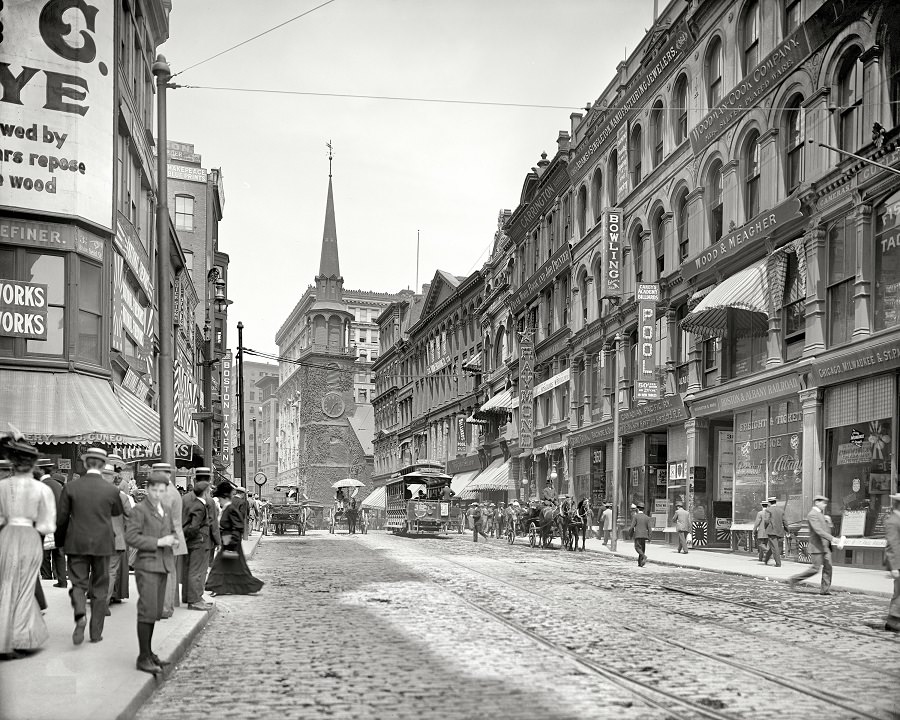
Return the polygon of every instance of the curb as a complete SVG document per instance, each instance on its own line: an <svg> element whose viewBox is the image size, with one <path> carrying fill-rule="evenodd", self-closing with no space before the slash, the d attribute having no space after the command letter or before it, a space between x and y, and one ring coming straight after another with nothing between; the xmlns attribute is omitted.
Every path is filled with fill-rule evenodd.
<svg viewBox="0 0 900 720"><path fill-rule="evenodd" d="M648 557L648 563L670 567L683 568L687 569L733 576L744 577L769 582L775 582L788 585L790 579L774 578L767 578L757 575L737 570L719 569L676 563L664 560L656 560ZM892 593L887 591L861 589L833 583L831 587L832 591L892 599ZM611 551L605 552L593 549L586 552L609 555L628 560L635 560L626 555Z"/></svg>
<svg viewBox="0 0 900 720"><path fill-rule="evenodd" d="M187 652L200 632L205 629L210 620L218 611L214 605L212 610L205 613L204 617L200 618L193 628L179 640L176 646L164 659L172 663L171 669L159 678L148 675L141 687L134 695L122 711L116 716L116 720L132 720L144 704L164 682Z"/></svg>

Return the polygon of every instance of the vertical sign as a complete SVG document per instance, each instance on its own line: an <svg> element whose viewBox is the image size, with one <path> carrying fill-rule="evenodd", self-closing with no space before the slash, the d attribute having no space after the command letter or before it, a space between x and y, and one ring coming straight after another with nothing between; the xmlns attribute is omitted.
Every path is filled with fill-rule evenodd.
<svg viewBox="0 0 900 720"><path fill-rule="evenodd" d="M519 449L532 449L534 445L534 432L533 381L534 351L531 326L527 323L520 344L519 407Z"/></svg>
<svg viewBox="0 0 900 720"><path fill-rule="evenodd" d="M627 124L623 124L617 134L617 139L616 202L619 203L623 202L629 191L628 134L629 129Z"/></svg>
<svg viewBox="0 0 900 720"><path fill-rule="evenodd" d="M602 215L601 240L601 265L600 294L601 298L622 297L622 278L621 267L622 253L620 239L622 212L617 208L607 208Z"/></svg>
<svg viewBox="0 0 900 720"><path fill-rule="evenodd" d="M656 306L660 298L660 289L658 284L650 283L638 283L635 298L638 304L638 342L637 365L635 369L635 400L650 400L659 398L659 383L657 373L656 351L657 337Z"/></svg>
<svg viewBox="0 0 900 720"><path fill-rule="evenodd" d="M5 207L56 216L73 216L112 231L113 205L114 87L116 68L115 45L115 6L114 0L60 1L21 0L2 4L0 59L3 110L2 114L3 162L0 172L0 203Z"/></svg>
<svg viewBox="0 0 900 720"><path fill-rule="evenodd" d="M467 451L466 434L466 417L461 415L457 417L457 445L456 452L457 456L461 456L465 455Z"/></svg>
<svg viewBox="0 0 900 720"><path fill-rule="evenodd" d="M232 354L229 349L222 361L221 397L223 416L221 432L221 449L222 463L227 467L232 463L232 445L233 441L231 419L233 398L232 400L233 385L232 371L233 363Z"/></svg>

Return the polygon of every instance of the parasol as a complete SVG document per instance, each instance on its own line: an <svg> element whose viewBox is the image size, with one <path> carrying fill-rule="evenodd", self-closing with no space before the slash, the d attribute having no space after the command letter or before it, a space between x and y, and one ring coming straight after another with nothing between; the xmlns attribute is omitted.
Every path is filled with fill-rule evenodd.
<svg viewBox="0 0 900 720"><path fill-rule="evenodd" d="M354 488L365 487L364 483L358 480L351 478L346 478L336 482L332 484L332 488L336 489L341 488Z"/></svg>

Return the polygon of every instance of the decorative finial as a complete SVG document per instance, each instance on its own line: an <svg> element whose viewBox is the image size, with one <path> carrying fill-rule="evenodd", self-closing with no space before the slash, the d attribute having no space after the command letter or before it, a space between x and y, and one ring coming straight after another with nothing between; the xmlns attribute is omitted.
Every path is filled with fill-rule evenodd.
<svg viewBox="0 0 900 720"><path fill-rule="evenodd" d="M328 149L329 169L329 178L333 177L332 176L332 168L333 150L333 146L330 138L326 145Z"/></svg>

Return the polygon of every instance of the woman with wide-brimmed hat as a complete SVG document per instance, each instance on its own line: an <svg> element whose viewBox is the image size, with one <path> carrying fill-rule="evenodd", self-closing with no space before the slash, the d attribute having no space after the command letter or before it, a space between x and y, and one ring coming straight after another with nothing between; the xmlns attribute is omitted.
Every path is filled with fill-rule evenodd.
<svg viewBox="0 0 900 720"><path fill-rule="evenodd" d="M222 481L213 492L213 497L219 500L222 507L219 518L222 546L214 561L204 589L216 595L231 594L249 594L258 592L264 584L252 575L245 559L242 547L242 536L244 529L244 518L240 511L233 506L231 499L236 489L234 485L227 481Z"/></svg>
<svg viewBox="0 0 900 720"><path fill-rule="evenodd" d="M0 481L0 601L0 655L16 657L16 651L36 650L50 637L35 597L35 586L43 556L43 545L41 536L53 533L56 528L56 509L54 497L49 487L33 478L33 470L38 457L37 449L16 434L8 434L0 439L0 454L13 465L13 475Z"/></svg>

